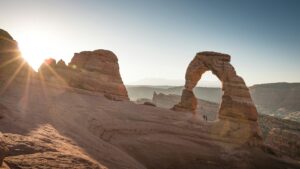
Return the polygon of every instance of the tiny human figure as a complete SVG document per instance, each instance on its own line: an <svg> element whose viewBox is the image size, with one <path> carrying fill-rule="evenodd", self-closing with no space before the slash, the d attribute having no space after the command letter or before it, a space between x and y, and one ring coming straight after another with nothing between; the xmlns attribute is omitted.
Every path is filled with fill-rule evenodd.
<svg viewBox="0 0 300 169"><path fill-rule="evenodd" d="M203 118L206 122L208 119L206 115L203 115Z"/></svg>
<svg viewBox="0 0 300 169"><path fill-rule="evenodd" d="M203 115L203 119L205 120L205 115Z"/></svg>

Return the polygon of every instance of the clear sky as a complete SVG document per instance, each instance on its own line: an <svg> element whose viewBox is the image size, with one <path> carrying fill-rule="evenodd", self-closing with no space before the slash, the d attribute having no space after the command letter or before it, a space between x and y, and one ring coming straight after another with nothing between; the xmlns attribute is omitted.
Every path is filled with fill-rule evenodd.
<svg viewBox="0 0 300 169"><path fill-rule="evenodd" d="M68 62L75 52L79 52L85 50L106 49L112 50L119 58L120 69L123 80L127 85L143 81L156 81L160 79L183 83L186 68L197 52L207 50L211 50L230 54L232 58L232 63L238 74L242 76L248 85L273 82L300 82L300 0L294 0L197 0L193 1L159 0L144 1L140 0L112 0L106 1L92 0L0 0L0 28L5 29L18 41L24 55L33 64L37 64L47 57L62 58ZM212 81L217 79L211 76L206 76L203 80Z"/></svg>

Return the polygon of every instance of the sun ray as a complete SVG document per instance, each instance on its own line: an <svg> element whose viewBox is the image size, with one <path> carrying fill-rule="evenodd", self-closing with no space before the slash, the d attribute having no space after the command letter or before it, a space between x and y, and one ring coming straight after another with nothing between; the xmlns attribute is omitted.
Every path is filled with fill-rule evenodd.
<svg viewBox="0 0 300 169"><path fill-rule="evenodd" d="M42 90L44 95L46 99L48 98L48 94L46 90L46 86L45 88L46 84L45 83L45 79L42 72L40 72L38 73L39 77L40 81L39 81L41 84Z"/></svg>
<svg viewBox="0 0 300 169"><path fill-rule="evenodd" d="M31 84L32 73L31 69L28 69L26 77L26 81L24 93L22 99L22 101L21 106L23 110L26 110L28 105L28 100L30 92L29 93L30 82Z"/></svg>
<svg viewBox="0 0 300 169"><path fill-rule="evenodd" d="M67 84L69 84L64 80L66 79L63 79L55 70L54 71L52 67L47 64L45 64L47 69L50 70L51 73L59 80L61 80L59 81L63 83L63 85L68 86Z"/></svg>
<svg viewBox="0 0 300 169"><path fill-rule="evenodd" d="M11 59L10 59L7 61L3 62L0 66L0 68L4 67L13 62L21 58L19 57L15 57Z"/></svg>
<svg viewBox="0 0 300 169"><path fill-rule="evenodd" d="M4 93L5 91L10 85L15 78L19 72L23 67L25 63L24 60L15 71L11 77L9 79L1 90L0 92L2 95L3 91Z"/></svg>

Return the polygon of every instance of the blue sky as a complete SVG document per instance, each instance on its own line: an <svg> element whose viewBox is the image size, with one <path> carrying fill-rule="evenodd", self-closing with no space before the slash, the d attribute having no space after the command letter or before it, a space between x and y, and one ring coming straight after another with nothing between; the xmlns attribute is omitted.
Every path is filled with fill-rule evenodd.
<svg viewBox="0 0 300 169"><path fill-rule="evenodd" d="M242 76L248 85L273 82L300 82L300 5L300 1L294 0L254 0L250 1L242 0L223 0L171 1L114 0L109 1L91 0L35 0L12 0L6 1L0 0L0 27L10 32L19 43L22 50L29 59L37 63L48 57L60 58L69 61L75 52L79 52L84 50L107 49L111 50L118 56L122 78L126 84L133 84L145 80L150 83L152 78L156 83L160 79L167 83L165 79L170 79L170 83L176 82L184 84L184 76L187 66L198 51L211 50L230 54L232 58L232 63L238 74ZM215 77L208 75L202 78L206 81L215 81Z"/></svg>

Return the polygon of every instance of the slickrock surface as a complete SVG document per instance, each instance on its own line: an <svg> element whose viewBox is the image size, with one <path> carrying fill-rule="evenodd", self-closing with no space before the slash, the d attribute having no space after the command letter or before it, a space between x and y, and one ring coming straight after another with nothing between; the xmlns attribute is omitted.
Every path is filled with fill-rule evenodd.
<svg viewBox="0 0 300 169"><path fill-rule="evenodd" d="M28 169L37 168L72 168L84 169L88 168L99 169L107 169L103 166L97 162L89 157L86 153L71 140L60 135L52 126L48 124L44 124L37 127L37 129L33 130L29 133L25 135L5 133L3 137L4 142L8 150L6 155L5 162L6 166L13 169L14 168Z"/></svg>
<svg viewBox="0 0 300 169"><path fill-rule="evenodd" d="M211 70L214 75L216 75L223 85L222 88L223 92L222 100L219 112L219 118L222 120L219 124L223 125L228 124L233 124L232 121L236 121L241 125L238 131L230 126L225 132L223 127L220 128L221 132L231 135L234 137L242 137L247 140L247 139L254 144L259 144L261 141L261 133L257 123L257 119L258 115L256 108L252 100L248 89L244 81L241 77L237 75L235 70L230 63L230 55L220 53L212 52L199 52L191 62L188 67L186 73L185 77L186 81L185 84L185 88L182 93L181 101L171 109L177 111L181 111L185 110L195 112L197 107L195 103L197 104L196 99L193 93L193 90L201 78L202 74L207 71ZM228 121L224 124L220 124L224 121ZM234 134L235 132L239 133L238 136Z"/></svg>
<svg viewBox="0 0 300 169"><path fill-rule="evenodd" d="M196 116L190 113L176 112L162 108L135 104L128 101L117 102L106 99L102 93L96 93L74 88L64 88L51 84L30 81L26 89L26 84L14 83L1 95L0 102L6 109L3 117L0 121L0 129L7 138L5 143L9 148L8 156L4 160L5 164L11 167L16 166L23 168L31 164L43 168L54 168L60 165L70 168L97 168L102 167L123 169L127 168L136 169L150 168L171 169L187 168L191 169L206 168L216 169L223 168L227 169L238 168L281 168L285 166L297 169L298 165L265 153L258 148L250 148L244 145L243 141L239 137L235 139L228 135L221 135L215 131L215 123L203 123L202 117ZM240 123L230 124L238 129Z"/></svg>

